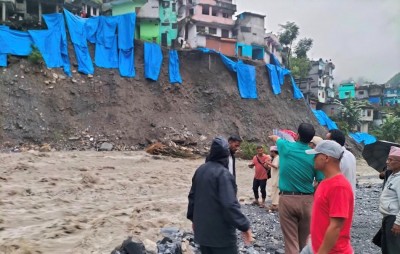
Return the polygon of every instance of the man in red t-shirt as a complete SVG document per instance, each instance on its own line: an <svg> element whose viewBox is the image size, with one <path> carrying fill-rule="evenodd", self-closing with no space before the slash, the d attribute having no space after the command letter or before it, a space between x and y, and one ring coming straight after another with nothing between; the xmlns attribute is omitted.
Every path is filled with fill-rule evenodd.
<svg viewBox="0 0 400 254"><path fill-rule="evenodd" d="M264 154L264 150L262 146L257 146L257 155L254 156L252 161L249 165L250 169L251 168L255 167L255 172L253 182L253 190L255 199L254 204L259 205L262 209L265 205L266 193L266 185L268 177L267 173L269 169L270 168L263 165L265 164L266 166L266 162L271 162L271 157L268 155ZM262 202L259 202L259 195L258 191L259 187L261 192L262 198Z"/></svg>
<svg viewBox="0 0 400 254"><path fill-rule="evenodd" d="M350 241L350 232L354 209L354 196L351 185L346 178L342 174L340 170L340 160L343 155L343 149L338 143L328 140L323 140L314 149L306 150L306 154L315 154L314 163L315 168L323 172L325 179L319 184L314 196L314 202L312 212L310 233L311 231L311 239L312 253L323 254L352 254L353 250ZM302 253L310 253L310 244L303 249Z"/></svg>

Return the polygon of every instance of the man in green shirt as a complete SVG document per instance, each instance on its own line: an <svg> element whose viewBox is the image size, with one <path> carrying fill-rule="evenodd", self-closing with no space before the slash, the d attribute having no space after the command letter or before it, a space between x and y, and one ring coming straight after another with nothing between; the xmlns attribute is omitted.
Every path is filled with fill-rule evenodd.
<svg viewBox="0 0 400 254"><path fill-rule="evenodd" d="M310 229L311 212L313 203L314 181L320 182L323 178L323 174L314 169L314 155L309 155L304 152L309 149L308 145L315 134L315 129L311 124L303 123L298 126L298 137L296 142L291 142L280 138L274 135L269 137L277 144L280 157L279 185L280 193L279 211L280 221L285 243L285 254L298 254L306 244Z"/></svg>

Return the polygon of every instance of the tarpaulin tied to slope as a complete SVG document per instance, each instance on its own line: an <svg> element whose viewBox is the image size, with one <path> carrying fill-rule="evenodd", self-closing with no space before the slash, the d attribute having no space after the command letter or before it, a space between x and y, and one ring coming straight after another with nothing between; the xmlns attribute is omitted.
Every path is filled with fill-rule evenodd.
<svg viewBox="0 0 400 254"><path fill-rule="evenodd" d="M241 98L248 99L257 99L256 76L255 66L245 64L241 61L235 62L221 53L219 53L222 61L229 70L237 73L237 77L238 87Z"/></svg>
<svg viewBox="0 0 400 254"><path fill-rule="evenodd" d="M116 31L119 17L115 16L110 17L100 16L99 19L96 34L95 62L98 67L109 68L118 68L118 51Z"/></svg>
<svg viewBox="0 0 400 254"><path fill-rule="evenodd" d="M1 28L3 29L0 29L0 54L8 54L20 56L27 56L31 53L32 49L32 44L33 42L31 37L28 32L23 32L5 28Z"/></svg>
<svg viewBox="0 0 400 254"><path fill-rule="evenodd" d="M7 65L7 54L0 53L0 67L6 67ZM0 29L9 30L9 27L8 26L0 25Z"/></svg>
<svg viewBox="0 0 400 254"><path fill-rule="evenodd" d="M162 62L163 59L161 47L158 44L154 43L145 42L144 45L144 60L145 78L150 79L154 81L157 81L161 70Z"/></svg>
<svg viewBox="0 0 400 254"><path fill-rule="evenodd" d="M317 119L319 123L321 126L325 126L330 130L334 129L338 129L336 123L329 118L324 111L320 110L312 110L312 111Z"/></svg>
<svg viewBox="0 0 400 254"><path fill-rule="evenodd" d="M349 133L350 136L358 143L364 143L366 145L375 143L378 140L374 136L367 133L359 132L355 132L357 133Z"/></svg>
<svg viewBox="0 0 400 254"><path fill-rule="evenodd" d="M78 64L78 71L85 74L94 74L94 68L87 44L87 33L85 28L85 24L88 20L74 15L70 12L64 8L64 11L72 43L73 43Z"/></svg>
<svg viewBox="0 0 400 254"><path fill-rule="evenodd" d="M47 30L30 30L28 31L33 40L34 44L39 50L48 68L64 67L64 72L69 76L71 76L70 65L68 54L67 42L66 37L65 27L63 15L57 13L55 14L49 14L43 15L43 19L44 19L49 29Z"/></svg>
<svg viewBox="0 0 400 254"><path fill-rule="evenodd" d="M270 63L273 65L281 67L281 65L279 61L274 54L270 54Z"/></svg>
<svg viewBox="0 0 400 254"><path fill-rule="evenodd" d="M126 77L131 77L131 78L135 77L134 52L134 38L136 18L136 13L129 13L131 14L126 14L119 16L118 27L118 37L119 59L119 71L121 76Z"/></svg>
<svg viewBox="0 0 400 254"><path fill-rule="evenodd" d="M291 80L293 89L293 95L295 99L303 99L304 97L303 93L301 91L295 82L295 81L292 75L290 75Z"/></svg>
<svg viewBox="0 0 400 254"><path fill-rule="evenodd" d="M272 86L273 93L276 95L281 93L281 83L280 85L278 74L276 70L276 66L271 64L267 64L266 67L269 74L271 86Z"/></svg>
<svg viewBox="0 0 400 254"><path fill-rule="evenodd" d="M182 84L182 79L180 73L180 66L178 54L176 50L170 50L169 53L169 75L170 83L173 84L177 83Z"/></svg>

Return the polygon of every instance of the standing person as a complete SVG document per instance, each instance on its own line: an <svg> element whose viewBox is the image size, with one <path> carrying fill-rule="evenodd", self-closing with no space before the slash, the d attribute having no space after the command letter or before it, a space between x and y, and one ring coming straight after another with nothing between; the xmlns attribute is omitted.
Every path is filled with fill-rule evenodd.
<svg viewBox="0 0 400 254"><path fill-rule="evenodd" d="M303 123L298 126L298 141L292 142L282 139L274 135L269 138L276 142L280 157L279 180L280 197L279 202L279 213L281 228L283 233L285 244L285 254L298 254L301 249L305 247L310 231L310 220L313 201L314 185L314 178L318 182L323 179L323 174L314 170L314 156L306 154L305 151L309 149L309 143L315 135L315 129L311 124Z"/></svg>
<svg viewBox="0 0 400 254"><path fill-rule="evenodd" d="M380 197L380 201L379 210L383 216L382 225L381 245L381 249L383 254L396 254L400 253L400 148L392 146L390 150L389 155L387 161L387 168L392 171L386 182L383 190Z"/></svg>
<svg viewBox="0 0 400 254"><path fill-rule="evenodd" d="M188 197L189 201L187 213L187 218L193 222L193 227L195 240L200 246L201 254L237 254L238 250L236 240L236 229L242 230L245 243L249 244L252 238L249 221L241 211L239 203L236 196L237 190L236 184L233 175L228 172L228 158L230 154L229 145L226 139L217 137L213 140L207 162L199 167L194 174L192 181L192 185Z"/></svg>
<svg viewBox="0 0 400 254"><path fill-rule="evenodd" d="M309 146L310 148L314 149L319 142L323 141L323 140L322 138L318 136L314 136L312 140L310 141Z"/></svg>
<svg viewBox="0 0 400 254"><path fill-rule="evenodd" d="M349 151L345 148L345 143L346 139L344 133L339 130L335 129L337 130L331 130L327 133L326 138L326 139L335 141L336 142L340 145L342 146L344 153L342 158L340 162L340 167L341 171L350 183L352 187L354 193L355 195L356 187L356 159L354 155Z"/></svg>
<svg viewBox="0 0 400 254"><path fill-rule="evenodd" d="M240 147L242 140L239 136L233 135L228 138L229 148L230 152L229 159L229 163L228 167L229 171L234 177L234 178L236 182L236 171L235 158L235 154Z"/></svg>
<svg viewBox="0 0 400 254"><path fill-rule="evenodd" d="M266 188L268 176L267 173L270 168L264 166L266 163L271 161L271 157L268 155L264 154L264 148L261 146L257 146L257 154L253 157L252 162L249 166L250 168L254 168L255 166L255 170L253 182L253 189L255 200L253 204L257 205L261 208L265 207L266 192ZM259 187L262 196L262 200L263 201L259 202L259 193L258 191Z"/></svg>
<svg viewBox="0 0 400 254"><path fill-rule="evenodd" d="M271 193L272 205L267 209L269 210L273 212L274 212L278 211L279 199L279 188L278 184L279 178L279 154L276 146L271 146L270 149L270 155L272 158L272 162L269 162L265 163L271 168L271 176L270 183L272 188L271 189Z"/></svg>
<svg viewBox="0 0 400 254"><path fill-rule="evenodd" d="M335 141L326 140L320 142L315 149L307 150L306 153L315 155L314 160L315 168L323 172L325 178L319 185L314 196L315 198L312 211L311 228L311 252L308 245L301 253L303 254L322 253L332 254L336 253L345 254L353 254L353 250L350 240L350 232L352 223L354 208L354 194L351 186L349 182L341 172L340 167L340 161L344 153L342 147Z"/></svg>

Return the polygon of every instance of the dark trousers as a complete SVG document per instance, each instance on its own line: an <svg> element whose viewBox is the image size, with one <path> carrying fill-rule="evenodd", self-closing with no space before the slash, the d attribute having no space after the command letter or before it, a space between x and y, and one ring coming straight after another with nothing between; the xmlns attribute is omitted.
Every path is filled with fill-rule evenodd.
<svg viewBox="0 0 400 254"><path fill-rule="evenodd" d="M201 254L238 254L238 250L236 245L234 245L234 246L218 248L219 247L214 247L200 246Z"/></svg>
<svg viewBox="0 0 400 254"><path fill-rule="evenodd" d="M265 200L266 198L266 189L267 179L262 180L254 179L253 180L253 190L255 199L259 199L259 195L258 190L259 187L262 195L262 199Z"/></svg>
<svg viewBox="0 0 400 254"><path fill-rule="evenodd" d="M382 221L382 231L381 246L382 254L399 254L400 252L400 237L399 235L397 236L392 233L391 230L396 219L396 215L388 215L390 216L385 216Z"/></svg>

